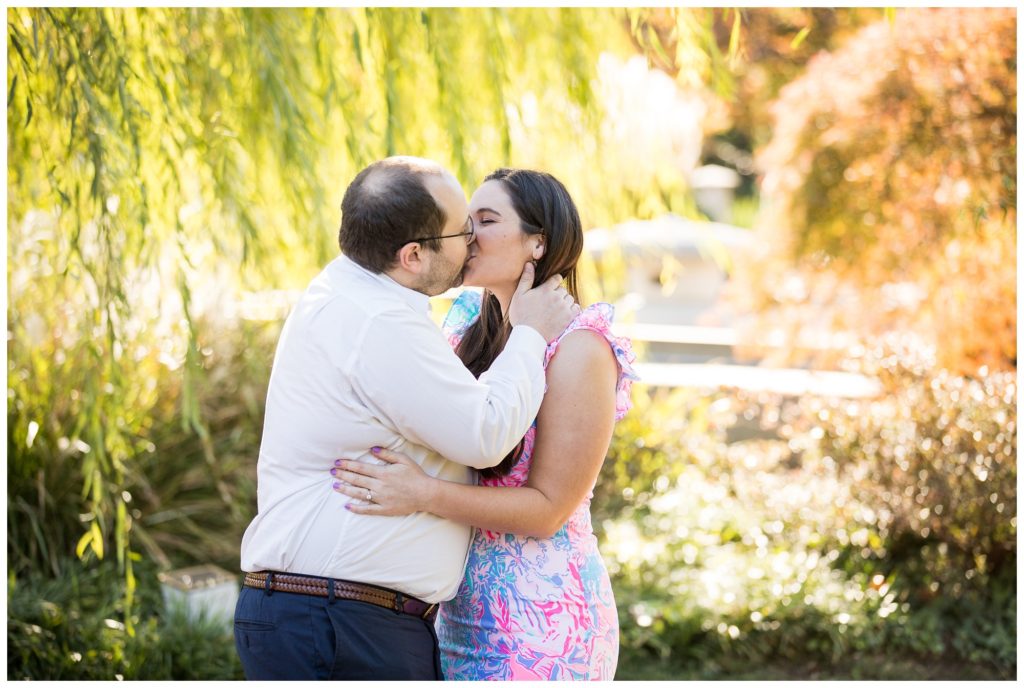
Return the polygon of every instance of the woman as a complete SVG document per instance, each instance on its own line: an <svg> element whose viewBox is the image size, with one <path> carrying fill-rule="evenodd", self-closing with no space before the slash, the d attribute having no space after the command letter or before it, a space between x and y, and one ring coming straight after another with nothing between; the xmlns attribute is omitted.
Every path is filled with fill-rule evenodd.
<svg viewBox="0 0 1024 688"><path fill-rule="evenodd" d="M628 340L617 338L610 331L612 306L601 302L584 309L560 336L548 344L545 361L548 388L536 421L521 442L497 467L481 471L478 487L430 478L403 454L374 449L387 465L343 461L333 472L340 481L334 489L359 499L372 489L374 504L349 505L357 513L392 515L423 511L476 527L462 584L454 600L443 604L436 624L446 680L523 679L532 680L613 679L618 653L618 620L611 586L592 531L589 509L592 490L610 443L614 422L628 411L633 355ZM477 377L488 369L511 333L506 313L525 262L536 261L535 285L555 274L566 275L567 289L577 300L575 267L584 243L578 211L564 186L549 173L501 168L488 176L469 202L476 231L462 283L484 288L483 294L465 291L454 303L443 325L459 356Z"/></svg>

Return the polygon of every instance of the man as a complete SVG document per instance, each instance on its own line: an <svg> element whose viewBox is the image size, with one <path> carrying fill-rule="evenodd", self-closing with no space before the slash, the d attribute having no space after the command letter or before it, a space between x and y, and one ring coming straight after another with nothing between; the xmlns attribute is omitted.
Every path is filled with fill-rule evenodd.
<svg viewBox="0 0 1024 688"><path fill-rule="evenodd" d="M329 470L336 458L368 459L371 447L398 449L416 459L427 473L453 481L471 482L471 469L496 465L525 433L539 410L546 384L542 363L546 342L560 334L578 309L555 278L532 290L533 266L527 266L508 313L514 329L503 353L479 381L464 367L428 314L428 298L459 284L474 231L463 189L451 174L429 160L401 157L376 162L358 174L344 195L339 243L344 254L330 263L311 283L285 322L276 353L267 396L265 424L258 465L258 514L243 536L241 566L247 573L235 614L236 645L248 679L442 679L433 623L438 603L453 597L460 582L470 539L470 529L426 513L370 519L350 513L333 489Z"/></svg>

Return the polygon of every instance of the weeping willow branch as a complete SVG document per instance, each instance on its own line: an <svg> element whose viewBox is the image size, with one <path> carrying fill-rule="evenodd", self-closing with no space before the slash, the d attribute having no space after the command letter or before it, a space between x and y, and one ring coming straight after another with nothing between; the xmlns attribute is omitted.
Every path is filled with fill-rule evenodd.
<svg viewBox="0 0 1024 688"><path fill-rule="evenodd" d="M10 305L8 315L9 562L14 571L42 565L56 571L62 551L101 559L113 551L124 572L130 609L136 540L161 561L169 561L150 532L134 539L133 524L144 516L129 490L156 491L138 472L142 458L175 450L155 443L170 426L201 443L201 470L215 482L220 500L233 499L196 388L208 376L205 325L213 308L247 289L300 288L335 252L341 193L350 178L371 160L397 152L434 158L455 170L469 189L493 168L530 157L511 134L512 120L529 108L539 109L546 154L565 158L599 135L601 107L593 93L598 57L605 51L630 52L621 10L472 8L466 9L12 8L8 10L8 229ZM580 205L598 214L616 190L581 184Z"/></svg>

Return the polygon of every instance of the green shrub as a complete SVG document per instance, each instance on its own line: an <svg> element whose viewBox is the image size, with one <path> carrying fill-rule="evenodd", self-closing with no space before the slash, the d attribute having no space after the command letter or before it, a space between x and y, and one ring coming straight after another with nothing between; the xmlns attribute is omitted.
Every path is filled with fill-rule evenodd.
<svg viewBox="0 0 1024 688"><path fill-rule="evenodd" d="M1015 671L1016 490L1014 381L1012 376L992 372L970 380L907 366L906 359L891 355L874 368L890 392L874 401L719 392L713 394L636 388L637 407L619 426L595 498L594 514L616 593L622 631L622 662L627 672L655 657L710 678L770 660L838 667L858 656L949 657L979 665L974 674L1009 676ZM947 517L940 521L921 517L926 507ZM955 459L965 452L971 459L963 472ZM916 451L930 436L932 451ZM897 455L910 462L905 469L895 464Z"/></svg>
<svg viewBox="0 0 1024 688"><path fill-rule="evenodd" d="M239 321L229 324L200 322L195 324L201 349L198 363L203 373L186 393L179 370L155 363L147 373L152 389L161 391L152 402L131 411L143 419L131 427L131 448L119 468L122 476L116 491L117 510L122 510L135 549L165 568L210 562L237 571L241 534L255 512L255 476L266 386L280 322ZM19 573L43 570L59 577L91 517L86 491L100 487L79 472L87 457L75 448L76 406L54 403L33 441L26 441L31 417L20 400L8 407L8 565ZM201 426L183 428L181 406L194 403ZM105 525L100 543L109 557L115 548L111 531Z"/></svg>
<svg viewBox="0 0 1024 688"><path fill-rule="evenodd" d="M168 418L153 429L152 438L159 451L138 456L125 482L138 514L132 534L144 551L166 567L213 563L233 572L239 570L240 543L244 530L256 513L256 467L262 428L266 389L281 321L239 321L234 328L221 328L209 322L199 332L206 353L203 358L204 377L196 381L195 400L205 426L200 434L183 433L175 418Z"/></svg>
<svg viewBox="0 0 1024 688"><path fill-rule="evenodd" d="M1016 373L980 371L976 377L962 377L923 369L894 354L871 366L887 390L883 398L857 404L808 399L804 409L805 417L817 418L822 453L840 463L843 471L849 473L859 499L874 508L863 526L877 532L885 546L852 551L867 558L884 559L893 565L918 560L922 566L912 571L922 599L951 595L958 598L965 589L987 585L990 576L1016 567ZM911 573L910 567L902 566L904 576Z"/></svg>
<svg viewBox="0 0 1024 688"><path fill-rule="evenodd" d="M234 646L230 623L201 619L191 622L179 613L165 613L154 566L142 560L138 564L139 584L131 631L124 624L122 577L110 561L88 565L73 559L62 564L60 577L54 578L39 574L8 578L8 680L103 680L128 679L161 680L229 680L242 678L241 667Z"/></svg>

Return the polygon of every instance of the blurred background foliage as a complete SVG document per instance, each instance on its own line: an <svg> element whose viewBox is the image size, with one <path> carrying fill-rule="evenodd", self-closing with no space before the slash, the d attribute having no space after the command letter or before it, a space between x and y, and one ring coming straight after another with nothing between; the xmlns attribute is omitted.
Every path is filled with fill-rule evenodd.
<svg viewBox="0 0 1024 688"><path fill-rule="evenodd" d="M143 9L9 8L8 17L8 678L240 678L229 634L164 613L155 572L207 561L237 571L238 542L255 509L255 469L270 362L289 299L334 255L341 193L356 170L393 152L433 157L453 170L469 192L495 166L545 168L567 183L589 228L672 214L701 219L688 177L696 165L713 161L741 175L735 222L755 231L757 251L731 273L730 298L746 319L748 348L769 363L841 367L879 379L884 394L869 400L636 386L634 410L620 423L594 499L594 521L613 577L623 630L619 678L1008 678L1016 675L1016 15L1013 10L749 9ZM849 337L850 347L813 356L795 344L768 354L755 344L777 329L793 336L823 323ZM587 300L621 297L623 267L610 256Z"/></svg>
<svg viewBox="0 0 1024 688"><path fill-rule="evenodd" d="M812 58L803 75L786 85L773 105L776 123L771 141L761 151L764 249L740 270L736 290L752 300L750 309L773 321L796 319L792 331L800 331L799 318L830 322L835 330L854 332L863 344L895 328L920 337L923 346L935 348L940 367L969 374L981 366L1008 371L1016 368L1016 265L1007 257L1016 255L1016 14L1008 10L952 10L898 12L892 23L880 22L862 29L838 49ZM795 283L778 280L787 266Z"/></svg>
<svg viewBox="0 0 1024 688"><path fill-rule="evenodd" d="M635 412L621 422L594 504L605 556L610 559L623 632L623 661L639 678L866 679L1011 678L1016 664L1016 374L993 374L983 380L938 374L914 358L889 355L873 365L894 392L877 399L855 401L810 395L794 398L773 393L668 391L640 397Z"/></svg>

